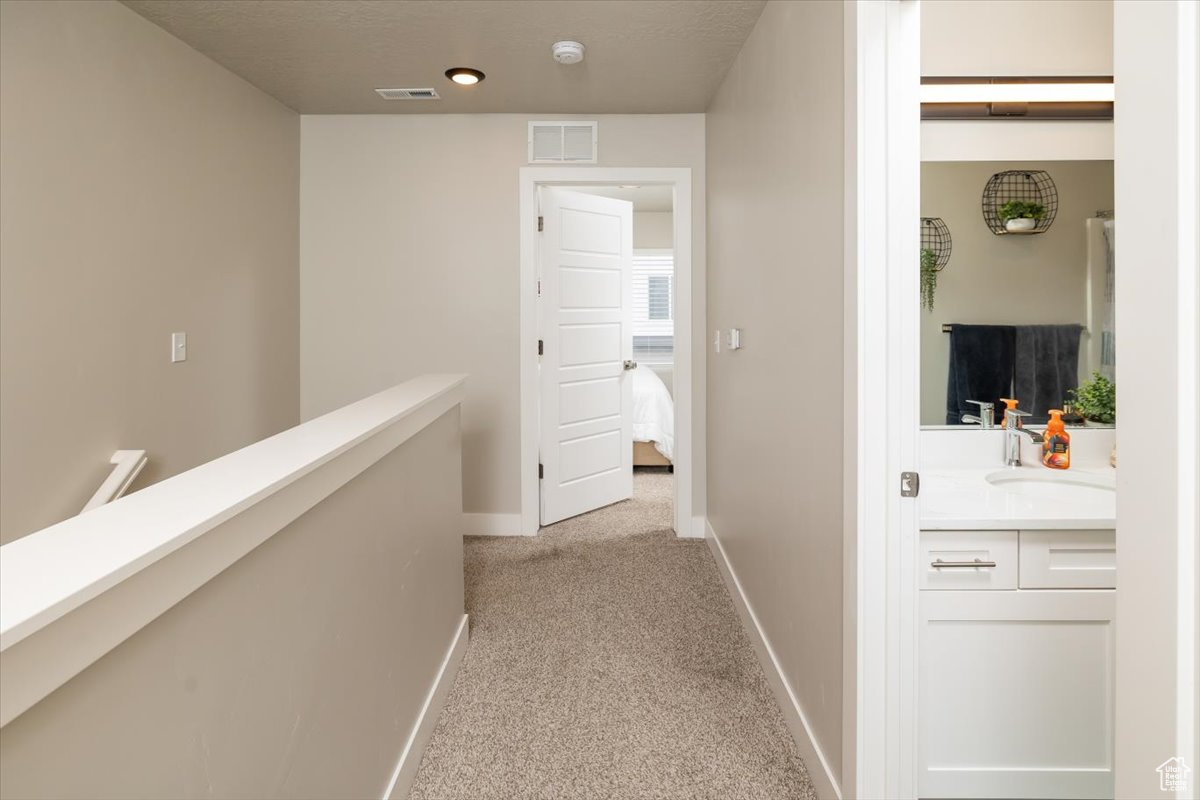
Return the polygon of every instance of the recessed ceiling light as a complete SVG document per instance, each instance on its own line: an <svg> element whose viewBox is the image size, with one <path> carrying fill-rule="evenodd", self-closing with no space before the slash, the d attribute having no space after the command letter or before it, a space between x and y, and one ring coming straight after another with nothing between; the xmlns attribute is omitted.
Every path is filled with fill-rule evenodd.
<svg viewBox="0 0 1200 800"><path fill-rule="evenodd" d="M627 184L625 185L619 185L619 189L637 189L641 188L640 185L633 185Z"/></svg>
<svg viewBox="0 0 1200 800"><path fill-rule="evenodd" d="M459 67L446 70L445 74L447 78L460 85L474 85L484 80L485 74L481 71L475 69Z"/></svg>

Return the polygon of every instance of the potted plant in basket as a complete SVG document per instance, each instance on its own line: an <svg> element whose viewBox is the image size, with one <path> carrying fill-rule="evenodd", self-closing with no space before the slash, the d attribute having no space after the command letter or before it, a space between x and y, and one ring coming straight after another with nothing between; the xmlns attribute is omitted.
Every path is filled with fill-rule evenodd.
<svg viewBox="0 0 1200 800"><path fill-rule="evenodd" d="M920 277L921 303L922 307L932 312L934 305L934 295L937 284L937 259L936 254L932 249L922 248L920 254Z"/></svg>
<svg viewBox="0 0 1200 800"><path fill-rule="evenodd" d="M1102 425L1110 425L1115 423L1115 384L1097 372L1093 372L1091 378L1070 392L1074 409L1084 418L1085 424Z"/></svg>
<svg viewBox="0 0 1200 800"><path fill-rule="evenodd" d="M998 210L998 216L1005 224L1006 230L1010 232L1029 232L1034 230L1038 221L1045 217L1046 210L1043 204L1032 202L1014 200L1004 203Z"/></svg>

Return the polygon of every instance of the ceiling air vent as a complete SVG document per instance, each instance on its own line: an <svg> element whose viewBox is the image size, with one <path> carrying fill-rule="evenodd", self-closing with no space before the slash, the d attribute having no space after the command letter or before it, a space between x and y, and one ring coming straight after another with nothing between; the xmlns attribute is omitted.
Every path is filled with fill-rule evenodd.
<svg viewBox="0 0 1200 800"><path fill-rule="evenodd" d="M598 123L594 121L576 121L554 122L529 122L528 147L529 163L597 163L597 143Z"/></svg>
<svg viewBox="0 0 1200 800"><path fill-rule="evenodd" d="M434 88L378 88L374 90L383 98L387 100L439 100L440 97Z"/></svg>

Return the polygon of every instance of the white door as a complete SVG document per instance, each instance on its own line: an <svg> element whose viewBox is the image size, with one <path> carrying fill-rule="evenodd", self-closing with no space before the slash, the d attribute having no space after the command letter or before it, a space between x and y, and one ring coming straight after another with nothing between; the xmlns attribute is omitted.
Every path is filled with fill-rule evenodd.
<svg viewBox="0 0 1200 800"><path fill-rule="evenodd" d="M557 189L543 188L541 199L539 334L541 339L540 397L541 524L545 525L632 497L632 376L627 373L632 364L632 203Z"/></svg>

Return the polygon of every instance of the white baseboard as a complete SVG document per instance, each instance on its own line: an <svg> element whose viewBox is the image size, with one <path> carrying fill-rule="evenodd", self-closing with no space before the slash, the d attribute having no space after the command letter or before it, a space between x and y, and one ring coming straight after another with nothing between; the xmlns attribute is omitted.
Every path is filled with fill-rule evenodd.
<svg viewBox="0 0 1200 800"><path fill-rule="evenodd" d="M518 536L527 535L522 532L522 514L468 513L464 513L462 527L464 536Z"/></svg>
<svg viewBox="0 0 1200 800"><path fill-rule="evenodd" d="M711 525L706 523L707 540L745 629L750 637L769 684L783 712L787 724L797 744L819 798L843 800L839 782L817 742L799 701L782 671L767 636L763 631L719 540Z"/></svg>
<svg viewBox="0 0 1200 800"><path fill-rule="evenodd" d="M701 539L706 537L706 519L702 516L694 516L692 520L691 530L678 533L679 538L692 538Z"/></svg>
<svg viewBox="0 0 1200 800"><path fill-rule="evenodd" d="M468 616L464 614L432 685L400 757L384 795L384 800L403 800L407 798L426 746L432 734L449 690L453 684L467 646L469 635Z"/></svg>

